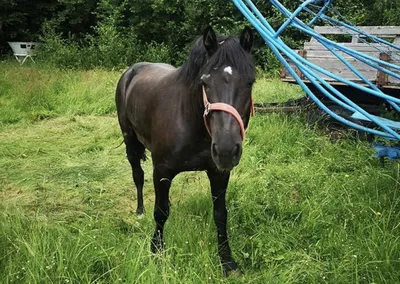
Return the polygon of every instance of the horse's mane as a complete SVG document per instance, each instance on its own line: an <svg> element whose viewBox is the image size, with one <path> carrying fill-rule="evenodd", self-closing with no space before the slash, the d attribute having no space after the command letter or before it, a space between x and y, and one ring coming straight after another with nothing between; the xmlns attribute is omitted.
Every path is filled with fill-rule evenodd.
<svg viewBox="0 0 400 284"><path fill-rule="evenodd" d="M194 42L193 46L189 53L188 59L184 63L179 69L176 77L177 81L184 82L190 85L191 88L196 89L200 84L200 76L205 73L210 73L213 68L219 68L224 64L234 67L240 74L246 74L250 76L255 76L255 66L251 54L245 51L241 46L239 42L239 38L237 37L218 36L217 40L220 44L219 48L211 57L207 63L207 52L204 46L202 37L198 37Z"/></svg>

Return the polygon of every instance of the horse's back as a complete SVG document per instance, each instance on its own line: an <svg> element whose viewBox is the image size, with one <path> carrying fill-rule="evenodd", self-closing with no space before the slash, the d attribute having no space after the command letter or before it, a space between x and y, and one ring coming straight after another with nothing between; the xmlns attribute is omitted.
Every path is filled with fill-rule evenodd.
<svg viewBox="0 0 400 284"><path fill-rule="evenodd" d="M173 66L169 64L163 63L140 62L133 65L131 68L135 76L139 75L154 76L161 75L159 76L167 75L172 71L176 70L177 69Z"/></svg>
<svg viewBox="0 0 400 284"><path fill-rule="evenodd" d="M170 77L177 68L170 65L162 63L154 63L142 62L134 65L123 74L118 84L116 99L118 115L121 127L123 132L130 130L135 132L141 142L148 148L150 148L152 116L156 111L165 90L171 83Z"/></svg>
<svg viewBox="0 0 400 284"><path fill-rule="evenodd" d="M138 107L146 108L148 106L154 107L162 94L164 93L166 87L172 84L171 76L177 69L171 65L160 63L152 63L142 62L134 65L130 74L127 74L127 80L129 80L126 90L126 101L127 107L138 104L135 111L138 112Z"/></svg>

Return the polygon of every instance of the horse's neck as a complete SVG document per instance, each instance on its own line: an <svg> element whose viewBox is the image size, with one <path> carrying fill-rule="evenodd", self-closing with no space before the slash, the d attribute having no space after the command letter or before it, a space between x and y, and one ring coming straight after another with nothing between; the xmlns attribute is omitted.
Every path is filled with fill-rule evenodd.
<svg viewBox="0 0 400 284"><path fill-rule="evenodd" d="M175 76L177 76L176 83L179 84L180 92L181 96L180 101L182 112L183 119L193 124L194 127L201 127L205 124L203 120L204 106L202 96L202 88L201 83L194 83L195 79L193 78L198 78L198 74L195 74L197 71L190 75L184 71L187 69L182 66L175 71Z"/></svg>
<svg viewBox="0 0 400 284"><path fill-rule="evenodd" d="M182 105L183 111L184 109L183 115L185 118L199 124L203 124L203 120L204 106L203 102L202 97L201 85L197 86L186 86L187 92L183 92Z"/></svg>

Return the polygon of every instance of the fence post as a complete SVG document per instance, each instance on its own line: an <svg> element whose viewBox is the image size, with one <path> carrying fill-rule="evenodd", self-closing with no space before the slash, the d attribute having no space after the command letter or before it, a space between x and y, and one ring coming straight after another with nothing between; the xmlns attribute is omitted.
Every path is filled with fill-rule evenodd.
<svg viewBox="0 0 400 284"><path fill-rule="evenodd" d="M380 70L378 70L377 73L377 77L376 84L378 87L382 87L388 84L388 74ZM390 59L389 55L386 53L380 53L379 58L379 59L383 61L388 62Z"/></svg>

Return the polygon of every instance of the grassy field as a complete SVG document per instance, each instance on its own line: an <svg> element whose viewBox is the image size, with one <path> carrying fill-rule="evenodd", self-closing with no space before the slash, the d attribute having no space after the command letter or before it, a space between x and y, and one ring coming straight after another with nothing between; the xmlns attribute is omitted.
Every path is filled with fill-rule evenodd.
<svg viewBox="0 0 400 284"><path fill-rule="evenodd" d="M136 203L129 164L125 158L124 147L116 148L121 141L114 105L114 88L121 72L56 70L40 67L21 67L11 63L0 63L0 283L372 283L400 283L400 202L399 167L396 162L386 162L386 168L381 168L368 143L356 141L345 133L333 144L327 132L307 125L303 116L278 114L258 115L252 119L240 165L233 172L228 192L229 231L233 253L243 272L243 276L226 278L222 275L216 248L216 234L213 222L208 182L204 173L184 173L175 178L171 191L171 215L165 230L166 252L156 257L149 252L150 237L154 228L152 213L154 197L151 176L151 161L145 162L145 205L148 213L140 220L134 215ZM254 97L257 102L280 101L301 96L300 89L272 80L260 78L255 86Z"/></svg>

